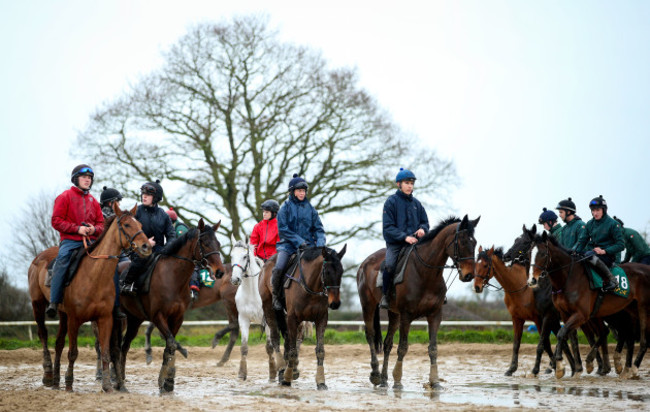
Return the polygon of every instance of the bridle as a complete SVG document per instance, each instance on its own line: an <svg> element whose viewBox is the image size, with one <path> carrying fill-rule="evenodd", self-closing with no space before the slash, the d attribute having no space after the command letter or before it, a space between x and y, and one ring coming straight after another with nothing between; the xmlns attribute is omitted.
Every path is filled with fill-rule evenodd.
<svg viewBox="0 0 650 412"><path fill-rule="evenodd" d="M124 213L116 218L116 223L118 227L118 231L119 241L120 245L123 245L122 238L128 239L129 247L124 247L122 246L120 255L91 255L88 251L87 236L83 236L82 238L84 246L87 256L94 259L118 259L124 256L136 251L134 240L137 236L144 233L142 229L136 232L133 236L129 237L122 225L122 218L127 217L134 217L130 214Z"/></svg>
<svg viewBox="0 0 650 412"><path fill-rule="evenodd" d="M323 289L322 291L314 291L310 289L306 283L302 268L301 259L301 252L300 247L297 252L298 265L299 269L299 277L300 278L296 279L291 276L287 275L287 277L295 281L300 284L304 291L311 295L325 297L323 298L328 298L328 291L331 289L340 289L340 285L326 285L325 280L325 266L330 263L324 256L320 273L321 284Z"/></svg>
<svg viewBox="0 0 650 412"><path fill-rule="evenodd" d="M528 287L528 283L526 281L523 286L517 289L510 291L506 290L502 287L493 285L489 283L490 275L493 268L493 264L492 257L485 252L480 252L478 259L487 259L488 263L488 269L486 275L475 274L475 278L476 277L483 280L483 287L489 286L498 291L502 290L506 293L516 293L524 290ZM515 262L522 264L520 261Z"/></svg>
<svg viewBox="0 0 650 412"><path fill-rule="evenodd" d="M244 278L251 278L259 276L261 272L261 270L254 274L249 274L249 269L251 266L250 258L248 248L246 251L245 258L246 264L243 266L238 263L232 263L232 268L238 267L241 269L242 273L241 277ZM238 247L244 248L246 247L234 245L233 248Z"/></svg>
<svg viewBox="0 0 650 412"><path fill-rule="evenodd" d="M203 232L199 232L198 239L192 250L192 259L186 258L182 256L175 255L169 255L169 256L192 263L200 269L204 269L208 271L212 275L212 271L209 266L208 257L215 254L220 255L218 248L216 250L210 251L206 253L203 245L202 238L210 233L207 231ZM199 254L198 259L195 258L197 254L197 248L198 246Z"/></svg>
<svg viewBox="0 0 650 412"><path fill-rule="evenodd" d="M467 260L474 260L474 256L460 257L460 251L459 234L466 231L469 231L469 228L464 229L460 230L460 221L456 228L454 236L450 243L446 245L445 250L447 250L452 244L454 245L453 254L449 254L449 257L451 257L453 264L451 265L431 265L425 262L419 254L417 244L413 250L414 254L422 265L428 268L435 269L454 269L458 270L460 262Z"/></svg>

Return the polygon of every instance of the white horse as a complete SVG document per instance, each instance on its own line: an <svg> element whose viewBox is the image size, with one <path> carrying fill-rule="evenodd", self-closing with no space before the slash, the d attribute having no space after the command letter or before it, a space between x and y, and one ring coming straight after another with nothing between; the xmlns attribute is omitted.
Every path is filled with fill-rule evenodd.
<svg viewBox="0 0 650 412"><path fill-rule="evenodd" d="M276 365L284 366L285 362L280 353L276 353L277 363L274 358L274 353L270 338L270 331L265 322L262 301L259 291L259 277L264 261L254 255L255 246L243 241L237 241L231 236L232 247L231 254L231 261L232 269L231 284L238 286L235 298L237 308L239 325L241 333L241 359L238 377L245 381L247 377L247 361L249 332L251 323L263 324L266 335L266 350L269 357L269 380L273 382L278 369ZM299 331L298 350L304 333L311 325L304 321ZM294 373L294 379L298 379L299 373L296 369Z"/></svg>

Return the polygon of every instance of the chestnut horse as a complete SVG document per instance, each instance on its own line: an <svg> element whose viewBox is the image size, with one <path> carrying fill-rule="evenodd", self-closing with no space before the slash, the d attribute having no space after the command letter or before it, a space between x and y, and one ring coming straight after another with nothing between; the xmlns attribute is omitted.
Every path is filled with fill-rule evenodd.
<svg viewBox="0 0 650 412"><path fill-rule="evenodd" d="M535 377L539 373L542 354L545 350L548 354L551 361L551 367L555 368L555 360L550 341L550 333L552 332L557 335L560 329L560 314L553 305L551 298L551 286L548 280L543 281L535 288L529 288L528 283L529 258L514 261L512 265L508 267L503 260L503 248L485 250L479 247L474 284L475 293L481 293L486 285L490 287L489 280L494 277L505 292L504 302L511 316L513 324L513 349L511 363L509 369L505 372L505 376L510 376L518 369L518 355L525 321L529 320L534 322L539 332L539 341L536 352L536 358L532 373ZM574 361L569 349L565 346L564 350L573 372L576 373ZM577 345L576 334L571 335ZM547 370L548 374L552 370Z"/></svg>
<svg viewBox="0 0 650 412"><path fill-rule="evenodd" d="M126 250L134 250L144 258L152 253L147 237L142 232L140 223L134 217L135 207L130 211L123 211L114 206L115 216L108 219L105 223L105 229L95 242L86 249L86 254L81 260L75 276L65 289L63 302L59 307L59 327L56 340L54 368L47 345L47 330L45 324L45 310L49 300L50 288L44 285L47 275L47 265L58 255L58 247L49 248L35 257L28 270L29 291L32 303L34 317L38 327L38 332L43 348L43 385L58 387L60 380L60 361L67 331L69 342L68 360L69 364L65 376L66 390L72 391L74 364L78 354L77 339L79 326L88 321L95 321L97 324L103 371L102 389L107 392L112 391L108 369L111 358L115 364L119 364L119 348L109 348L113 323L112 313L115 299L115 288L113 279L117 263L117 255ZM123 379L118 379L116 389L123 389Z"/></svg>
<svg viewBox="0 0 650 412"><path fill-rule="evenodd" d="M220 246L215 233L221 222L213 226L207 225L200 219L197 228L191 229L179 238L172 241L164 248L152 274L149 293L136 296L121 295L121 303L127 314L127 328L122 346L122 354L123 374L127 354L131 344L144 320L152 321L162 334L166 342L163 358L163 363L159 374L158 385L161 393L173 391L175 375L175 350L180 349L175 337L182 324L184 314L190 303L189 279L196 265L207 269L213 274L222 275L224 269L220 256ZM187 352L181 352L185 357Z"/></svg>
<svg viewBox="0 0 650 412"><path fill-rule="evenodd" d="M599 292L590 289L586 265L576 259L558 243L555 238L544 233L541 236L537 235L534 242L536 253L533 272L530 280L531 284L537 283L540 277L549 276L553 290L553 302L560 312L565 324L558 336L558 347L555 352L557 364L555 377L560 378L564 375L560 346L566 339L567 334L588 321L591 317L600 318L618 313L623 310L627 310L634 316L638 316L640 336L640 347L639 352L632 368L623 371L623 377L637 377L639 367L647 348L646 339L648 335L648 329L647 318L650 307L650 267L642 264L625 264L621 266L627 275L629 284L629 297L625 298L612 294L605 295L599 308L592 314Z"/></svg>
<svg viewBox="0 0 650 412"><path fill-rule="evenodd" d="M381 334L379 319L379 303L382 291L375 285L381 263L385 257L385 249L379 250L364 260L357 273L357 283L365 324L365 336L370 347L372 372L369 380L375 385L387 386L388 362L393 343L393 337L399 325L400 339L398 350L398 359L393 371L394 388L401 389L402 363L408 349L408 334L412 321L423 316L427 318L429 329L429 342L430 372L427 386L431 388L439 386L439 379L437 369L437 333L442 317L442 307L447 289L442 273L448 258L451 257L461 280L467 282L472 279L475 265L474 256L475 247L474 230L479 221L480 217L471 222L465 214L463 220L453 217L446 219L420 239L410 256L405 269L403 282L395 286L395 293L390 300L388 331L383 344L384 348L383 366L381 376L378 370L377 352L381 349Z"/></svg>
<svg viewBox="0 0 650 412"><path fill-rule="evenodd" d="M224 265L224 275L220 278L216 279L213 287L202 287L198 299L192 303L188 310L196 309L208 306L218 302L222 301L226 310L228 321L228 325L215 333L212 342L212 348L214 349L222 337L229 333L229 340L226 349L217 365L219 367L223 366L229 359L233 348L239 335L238 311L235 301L235 297L238 287L231 283L232 267L230 263ZM155 327L154 323L150 323L145 332L145 342L146 364L152 363L151 334Z"/></svg>
<svg viewBox="0 0 650 412"><path fill-rule="evenodd" d="M324 334L328 319L328 308L336 310L340 305L340 289L343 270L341 260L346 251L346 244L340 252L324 247L306 248L293 273L288 273L294 280L285 291L286 319L283 311L274 311L272 305L272 296L271 273L278 255L273 256L264 264L259 281L259 289L265 318L271 334L271 342L277 354L279 350L279 331L284 336L284 359L277 359L276 363L280 369L278 373L278 380L282 385L289 386L294 378L294 369L297 365L298 356L297 341L299 326L303 321L315 321L316 331L316 350L317 363L316 382L318 390L326 390L324 370ZM282 367L286 360L286 369Z"/></svg>

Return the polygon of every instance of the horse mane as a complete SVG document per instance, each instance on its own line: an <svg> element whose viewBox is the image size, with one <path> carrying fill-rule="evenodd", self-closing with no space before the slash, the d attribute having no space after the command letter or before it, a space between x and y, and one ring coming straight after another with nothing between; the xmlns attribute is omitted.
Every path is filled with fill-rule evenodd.
<svg viewBox="0 0 650 412"><path fill-rule="evenodd" d="M503 247L499 247L495 249L494 250L493 255L497 257L498 257L502 262L504 258L503 256L504 254ZM486 253L490 250L489 249L484 247L482 251L478 253L478 258L481 258L488 259L488 254Z"/></svg>
<svg viewBox="0 0 650 412"><path fill-rule="evenodd" d="M547 240L557 248L559 249L568 255L571 255L572 251L572 250L567 249L562 245L559 242L555 237L547 234ZM542 242L542 236L540 235L536 235L535 240L535 242Z"/></svg>
<svg viewBox="0 0 650 412"><path fill-rule="evenodd" d="M439 223L435 228L431 230L427 233L420 239L418 243L423 243L431 240L437 236L443 229L452 224L461 222L461 219L455 216L449 216L449 217L439 222ZM472 230L473 232L473 227Z"/></svg>
<svg viewBox="0 0 650 412"><path fill-rule="evenodd" d="M169 256L175 254L185 245L192 239L196 237L198 230L199 229L193 228L181 236L167 243L159 254Z"/></svg>
<svg viewBox="0 0 650 412"><path fill-rule="evenodd" d="M107 233L110 226L116 219L116 215L112 215L104 221L104 229L103 231L93 243L88 246L87 253L90 253L96 249Z"/></svg>
<svg viewBox="0 0 650 412"><path fill-rule="evenodd" d="M322 256L322 247L309 247L301 254L301 258L306 262L310 262L314 260L320 256ZM326 248L328 255L333 256L337 256L338 261L338 256L336 253L336 251L330 248Z"/></svg>

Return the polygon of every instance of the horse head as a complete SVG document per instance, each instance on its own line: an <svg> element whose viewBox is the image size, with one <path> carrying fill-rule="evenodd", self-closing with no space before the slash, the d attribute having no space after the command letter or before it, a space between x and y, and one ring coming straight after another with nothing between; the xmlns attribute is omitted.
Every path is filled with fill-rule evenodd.
<svg viewBox="0 0 650 412"><path fill-rule="evenodd" d="M454 262L458 266L459 278L462 282L469 282L474 278L475 264L474 254L476 245L476 241L474 237L474 230L480 220L480 216L474 220L469 220L466 214L461 221L456 227L454 238L447 248L453 247L453 252L449 254Z"/></svg>
<svg viewBox="0 0 650 412"><path fill-rule="evenodd" d="M236 241L233 235L231 235L232 248L231 251L231 264L232 268L231 283L236 286L241 285L244 275L249 268L250 264L248 248L244 241Z"/></svg>
<svg viewBox="0 0 650 412"><path fill-rule="evenodd" d="M195 256L195 259L201 262L201 266L209 271L212 278L221 278L225 272L225 268L223 265L220 254L221 246L216 236L216 233L220 225L221 221L213 225L206 224L201 217L196 228L199 228L198 251L199 256Z"/></svg>
<svg viewBox="0 0 650 412"><path fill-rule="evenodd" d="M536 226L533 224L530 230L526 228L525 223L522 227L523 233L515 239L514 243L510 249L504 254L504 261L512 261L522 263L530 262L530 253L533 247L536 234Z"/></svg>
<svg viewBox="0 0 650 412"><path fill-rule="evenodd" d="M474 289L476 293L482 293L484 286L487 285L489 281L494 274L492 272L492 257L494 253L494 245L489 250L485 250L479 245L479 251L477 259L474 280Z"/></svg>
<svg viewBox="0 0 650 412"><path fill-rule="evenodd" d="M146 257L150 256L152 252L152 248L147 237L144 233L140 222L135 219L135 213L137 209L137 204L129 211L122 211L114 201L113 206L116 221L118 242L123 250L133 250L142 257Z"/></svg>
<svg viewBox="0 0 650 412"><path fill-rule="evenodd" d="M326 247L322 248L323 263L322 270L322 276L323 286L327 294L328 304L330 308L335 310L339 308L341 303L340 298L340 288L342 279L343 269L342 263L341 261L346 252L347 244L338 252Z"/></svg>

